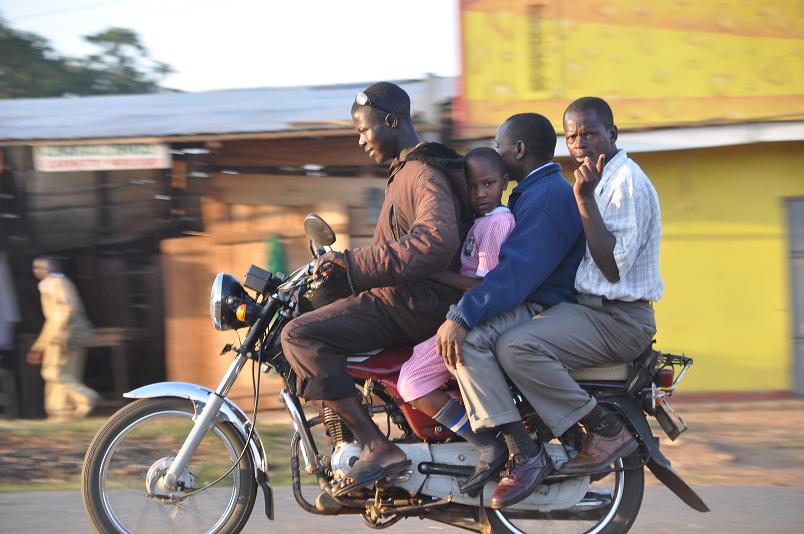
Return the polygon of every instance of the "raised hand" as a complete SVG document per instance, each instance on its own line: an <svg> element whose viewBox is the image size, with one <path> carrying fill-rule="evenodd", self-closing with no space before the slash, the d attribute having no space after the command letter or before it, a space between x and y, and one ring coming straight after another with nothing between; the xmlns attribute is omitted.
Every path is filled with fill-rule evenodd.
<svg viewBox="0 0 804 534"><path fill-rule="evenodd" d="M574 171L575 181L573 188L576 196L586 198L594 198L594 192L601 179L606 157L605 154L601 154L598 159L597 163L593 164L592 160L588 157L586 157L580 167Z"/></svg>

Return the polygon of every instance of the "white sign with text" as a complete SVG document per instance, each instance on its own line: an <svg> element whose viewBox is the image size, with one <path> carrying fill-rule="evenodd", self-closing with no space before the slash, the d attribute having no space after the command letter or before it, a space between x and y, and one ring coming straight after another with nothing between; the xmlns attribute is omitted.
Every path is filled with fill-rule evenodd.
<svg viewBox="0 0 804 534"><path fill-rule="evenodd" d="M171 158L169 146L165 144L99 144L97 145L55 145L34 147L34 168L39 171L52 172L120 170L155 169L171 167Z"/></svg>

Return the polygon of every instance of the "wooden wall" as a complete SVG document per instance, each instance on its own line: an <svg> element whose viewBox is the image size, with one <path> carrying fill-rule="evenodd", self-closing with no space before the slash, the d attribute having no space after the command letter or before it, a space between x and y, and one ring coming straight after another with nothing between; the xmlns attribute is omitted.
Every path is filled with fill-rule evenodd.
<svg viewBox="0 0 804 534"><path fill-rule="evenodd" d="M375 165L357 144L357 136L327 137L199 142L188 148L206 148L175 156L172 170L65 173L43 173L32 170L31 147L6 148L15 181L21 192L27 239L24 256L53 252L67 257L73 277L85 299L90 316L98 326L127 327L144 331L146 336L131 346L128 357L131 387L163 378L195 382L214 388L231 360L217 356L223 343L237 341L236 334L215 332L208 311L209 288L215 273L225 271L241 278L250 264L267 265L266 238L277 235L283 247L288 271L310 261L302 220L312 210L330 222L338 236L336 249L369 244L384 193L387 167ZM108 378L102 354L86 375L89 383L102 389ZM234 390L235 399L247 408L252 386L246 372ZM270 382L263 406L276 406L277 382ZM184 145L173 145L174 151L181 151Z"/></svg>
<svg viewBox="0 0 804 534"><path fill-rule="evenodd" d="M165 170L46 173L32 170L31 147L20 146L3 148L7 169L3 174L3 199L0 247L8 252L13 266L15 291L23 309L23 321L18 325L16 346L6 365L15 371L20 387L20 413L28 418L41 415L42 384L37 369L25 363L24 355L42 325L38 291L31 270L31 260L38 255L53 255L62 259L65 274L76 284L90 319L97 327L122 329L129 334L124 342L126 385L132 388L164 377L162 275L158 254L160 234L171 226L171 203L155 197L168 191L168 174ZM84 381L112 402L123 403L114 388L109 347L90 349Z"/></svg>
<svg viewBox="0 0 804 534"><path fill-rule="evenodd" d="M202 208L205 230L203 235L162 241L162 264L165 290L166 334L165 342L168 379L199 383L211 388L215 387L231 361L231 356L217 357L223 344L238 341L237 333L214 331L209 313L209 291L216 272L227 272L241 279L250 264L266 266L266 238L271 235L280 236L289 272L311 260L303 230L303 219L311 211L317 212L332 225L338 238L334 246L338 248L361 246L370 242L376 220L366 203L381 201L385 183L381 178L351 178L241 174L217 174L212 177L210 193ZM251 380L248 372L244 372L232 392L232 398L245 409L250 406ZM278 407L276 394L281 384L277 377L269 377L263 388L262 407Z"/></svg>

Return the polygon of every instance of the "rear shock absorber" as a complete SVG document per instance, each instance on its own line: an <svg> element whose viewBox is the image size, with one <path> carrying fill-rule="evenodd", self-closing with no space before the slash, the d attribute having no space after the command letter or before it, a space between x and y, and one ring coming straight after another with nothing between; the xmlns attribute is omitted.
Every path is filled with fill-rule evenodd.
<svg viewBox="0 0 804 534"><path fill-rule="evenodd" d="M340 417L329 407L324 407L323 412L324 423L327 429L327 433L332 441L334 446L345 443L349 443L355 441L354 435L350 428L344 424Z"/></svg>

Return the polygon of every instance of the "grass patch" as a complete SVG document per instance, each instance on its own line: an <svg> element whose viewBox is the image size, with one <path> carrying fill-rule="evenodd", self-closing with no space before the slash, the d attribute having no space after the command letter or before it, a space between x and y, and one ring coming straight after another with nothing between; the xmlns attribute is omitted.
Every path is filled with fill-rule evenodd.
<svg viewBox="0 0 804 534"><path fill-rule="evenodd" d="M44 419L30 420L32 419L0 420L0 436L38 437L47 438L63 436L71 436L76 434L86 436L90 440L104 423L107 418L91 417L83 419L64 421L52 421Z"/></svg>
<svg viewBox="0 0 804 534"><path fill-rule="evenodd" d="M18 420L0 420L0 493L34 491L76 490L80 488L80 472L84 455L93 437L106 421L106 418L95 417L74 421ZM291 423L260 423L258 418L257 431L263 443L268 462L270 481L273 486L290 486L290 443L294 431ZM320 450L325 451L327 447L323 439L323 429L319 427L313 432ZM302 459L302 484L315 484L315 478L305 473Z"/></svg>

